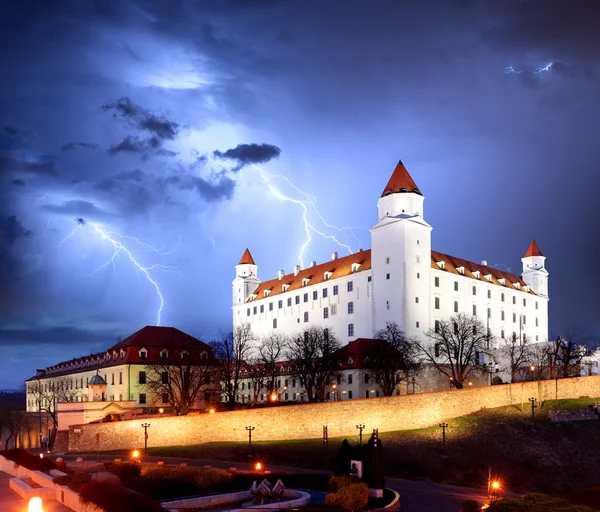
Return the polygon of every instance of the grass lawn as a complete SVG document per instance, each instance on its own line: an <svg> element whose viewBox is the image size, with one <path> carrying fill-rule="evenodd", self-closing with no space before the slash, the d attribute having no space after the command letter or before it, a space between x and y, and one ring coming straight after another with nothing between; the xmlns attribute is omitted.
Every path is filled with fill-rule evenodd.
<svg viewBox="0 0 600 512"><path fill-rule="evenodd" d="M531 405L526 401L521 412L521 405L482 410L473 414L448 420L446 458L441 458L441 430L438 426L415 430L380 433L388 475L409 478L422 478L444 483L477 487L485 487L489 466L505 484L505 488L514 491L536 491L550 493L566 492L600 486L600 421L553 423L547 418L551 409L588 409L598 398L582 398L571 400L545 401L536 410L535 432L531 424ZM260 441L251 443L258 459L267 464L323 469L325 459L322 439L308 440ZM149 448L149 455L169 457L202 458L234 462L248 462L248 443L208 443L193 446L157 447ZM329 438L330 468L343 438ZM346 438L352 444L358 443L358 436Z"/></svg>

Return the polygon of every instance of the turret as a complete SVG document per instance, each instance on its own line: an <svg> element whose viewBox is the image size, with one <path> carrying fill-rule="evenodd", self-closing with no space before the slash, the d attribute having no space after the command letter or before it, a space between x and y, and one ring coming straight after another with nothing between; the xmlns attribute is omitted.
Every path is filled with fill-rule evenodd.
<svg viewBox="0 0 600 512"><path fill-rule="evenodd" d="M544 297L548 297L548 273L545 267L545 258L534 239L529 246L525 255L522 259L523 269L522 278L531 288L536 294Z"/></svg>
<svg viewBox="0 0 600 512"><path fill-rule="evenodd" d="M88 401L104 401L106 396L105 394L107 385L104 379L99 375L99 371L97 371L97 374L93 376L88 382Z"/></svg>
<svg viewBox="0 0 600 512"><path fill-rule="evenodd" d="M401 215L408 217L413 216L418 216L423 217L423 205L424 199L419 189L414 181L401 161L399 161L392 174L378 202L379 222L386 217L395 217Z"/></svg>
<svg viewBox="0 0 600 512"><path fill-rule="evenodd" d="M251 294L257 289L260 284L260 281L257 276L258 268L254 261L249 249L246 249L236 268L236 276L233 282L233 305L241 304L246 302Z"/></svg>

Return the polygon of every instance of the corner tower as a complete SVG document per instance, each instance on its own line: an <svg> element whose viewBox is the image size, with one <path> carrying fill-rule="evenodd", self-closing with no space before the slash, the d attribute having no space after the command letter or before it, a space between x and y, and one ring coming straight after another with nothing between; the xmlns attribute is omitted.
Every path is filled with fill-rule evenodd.
<svg viewBox="0 0 600 512"><path fill-rule="evenodd" d="M429 281L431 266L431 226L423 219L423 208L424 198L420 190L400 160L394 170L378 202L378 222L371 230L371 247L373 286L373 334L385 327L387 322L395 322L409 335L421 334L428 328L429 310Z"/></svg>
<svg viewBox="0 0 600 512"><path fill-rule="evenodd" d="M238 305L246 302L251 294L253 293L260 284L260 281L257 276L258 268L254 261L249 249L246 249L236 267L236 276L232 283L233 287L233 306Z"/></svg>
<svg viewBox="0 0 600 512"><path fill-rule="evenodd" d="M546 258L541 252L535 240L533 240L529 246L522 260L523 268L522 278L531 288L536 294L548 298L548 278L549 274L545 267L545 262Z"/></svg>

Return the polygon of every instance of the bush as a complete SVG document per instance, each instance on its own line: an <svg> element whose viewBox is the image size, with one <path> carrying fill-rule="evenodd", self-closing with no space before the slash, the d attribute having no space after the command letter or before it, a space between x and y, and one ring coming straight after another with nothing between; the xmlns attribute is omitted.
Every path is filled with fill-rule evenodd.
<svg viewBox="0 0 600 512"><path fill-rule="evenodd" d="M40 458L40 456L32 453L27 450L18 448L7 450L2 452L3 456L19 465L31 470L35 470L47 472L52 469L57 469L56 465L54 461L46 457Z"/></svg>
<svg viewBox="0 0 600 512"><path fill-rule="evenodd" d="M334 493L341 489L360 482L362 481L354 477L346 476L332 476L329 481L329 487Z"/></svg>
<svg viewBox="0 0 600 512"><path fill-rule="evenodd" d="M345 509L353 511L359 510L363 508L367 505L369 498L369 490L366 484L360 482L344 486L326 496L326 504L332 506L339 506Z"/></svg>
<svg viewBox="0 0 600 512"><path fill-rule="evenodd" d="M468 500L464 500L461 504L461 512L476 512L480 511L481 508L477 501L470 499L466 499Z"/></svg>
<svg viewBox="0 0 600 512"><path fill-rule="evenodd" d="M130 462L126 462L122 463L111 463L105 464L105 469L109 472L118 476L124 486L129 487L131 486L133 479L141 473L141 468L139 464Z"/></svg>
<svg viewBox="0 0 600 512"><path fill-rule="evenodd" d="M488 512L594 512L591 508L569 504L566 499L552 496L537 494L525 495L524 498L519 500L511 500L505 499L491 503Z"/></svg>
<svg viewBox="0 0 600 512"><path fill-rule="evenodd" d="M136 493L121 486L106 482L100 482L94 481L82 487L79 494L82 502L87 503L92 503L104 510L112 512L166 512L164 508L158 503L148 496Z"/></svg>
<svg viewBox="0 0 600 512"><path fill-rule="evenodd" d="M90 483L92 479L91 474L87 473L72 473L64 476L59 476L54 478L53 482L59 485L65 485L75 492L79 492L83 486Z"/></svg>

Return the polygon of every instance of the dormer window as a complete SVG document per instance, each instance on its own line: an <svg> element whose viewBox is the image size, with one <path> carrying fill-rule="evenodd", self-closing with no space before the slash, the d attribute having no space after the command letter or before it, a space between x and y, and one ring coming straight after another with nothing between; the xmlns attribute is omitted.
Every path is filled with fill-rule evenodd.
<svg viewBox="0 0 600 512"><path fill-rule="evenodd" d="M256 299L257 298L257 294L254 293L249 295L249 300L251 301Z"/></svg>
<svg viewBox="0 0 600 512"><path fill-rule="evenodd" d="M440 262L436 262L440 269L445 270L445 261L438 261Z"/></svg>
<svg viewBox="0 0 600 512"><path fill-rule="evenodd" d="M113 353L113 361L116 361L117 359L117 353L115 350Z"/></svg>
<svg viewBox="0 0 600 512"><path fill-rule="evenodd" d="M505 278L501 278L499 280L498 278L498 282L502 285L505 285L506 283Z"/></svg>
<svg viewBox="0 0 600 512"><path fill-rule="evenodd" d="M282 287L282 292L286 292L289 289L290 285L288 284L283 284Z"/></svg>
<svg viewBox="0 0 600 512"><path fill-rule="evenodd" d="M325 272L324 273L324 280L326 280L330 279L333 274L333 272L327 271Z"/></svg>
<svg viewBox="0 0 600 512"><path fill-rule="evenodd" d="M473 271L472 273L474 277L474 278L479 279L480 279L480 272L478 271Z"/></svg>
<svg viewBox="0 0 600 512"><path fill-rule="evenodd" d="M464 275L465 269L465 268L461 266L462 267L457 267L457 272L458 270L459 274Z"/></svg>
<svg viewBox="0 0 600 512"><path fill-rule="evenodd" d="M348 361L348 365L350 366L353 365L354 362L352 357L349 357L347 363Z"/></svg>
<svg viewBox="0 0 600 512"><path fill-rule="evenodd" d="M189 358L189 352L187 351L182 351L180 355L182 360L188 360Z"/></svg>
<svg viewBox="0 0 600 512"><path fill-rule="evenodd" d="M527 285L523 287L523 288L525 292L529 292L530 291L530 287Z"/></svg>
<svg viewBox="0 0 600 512"><path fill-rule="evenodd" d="M138 351L139 357L142 360L146 360L147 358L148 353L146 349L144 348L143 348Z"/></svg>
<svg viewBox="0 0 600 512"><path fill-rule="evenodd" d="M271 292L270 288L269 290L264 290L264 297L270 296L269 295Z"/></svg>
<svg viewBox="0 0 600 512"><path fill-rule="evenodd" d="M353 273L358 271L361 265L360 263L352 263L351 268L351 270Z"/></svg>
<svg viewBox="0 0 600 512"><path fill-rule="evenodd" d="M310 280L310 278L303 278L302 281L302 286L307 286L309 284Z"/></svg>
<svg viewBox="0 0 600 512"><path fill-rule="evenodd" d="M168 357L168 350L166 349L164 349L160 351L160 359L162 360L166 360Z"/></svg>
<svg viewBox="0 0 600 512"><path fill-rule="evenodd" d="M205 360L208 359L208 353L206 351L202 351L204 352L201 352L200 357L201 360Z"/></svg>
<svg viewBox="0 0 600 512"><path fill-rule="evenodd" d="M491 274L488 274L484 275L484 277L487 281L491 282L492 279L492 275Z"/></svg>
<svg viewBox="0 0 600 512"><path fill-rule="evenodd" d="M515 282L514 284L513 282L513 286L517 289L520 289L520 284L519 282Z"/></svg>

